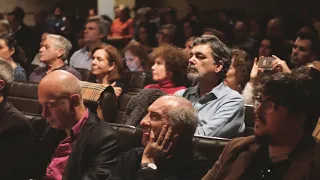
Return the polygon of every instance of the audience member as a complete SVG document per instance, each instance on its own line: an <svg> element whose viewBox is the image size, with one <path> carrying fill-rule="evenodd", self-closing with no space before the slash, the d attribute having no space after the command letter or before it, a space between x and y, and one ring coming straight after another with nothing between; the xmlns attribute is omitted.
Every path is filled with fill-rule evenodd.
<svg viewBox="0 0 320 180"><path fill-rule="evenodd" d="M23 67L22 68L18 62L20 61L20 49L16 47L16 42L12 36L8 35L0 35L0 57L9 62L13 68L14 70L14 80L17 81L27 81L26 71L25 71Z"/></svg>
<svg viewBox="0 0 320 180"><path fill-rule="evenodd" d="M239 92L241 95L243 91L247 82L249 81L250 77L250 71L252 63L250 63L248 59L248 55L245 51L238 49L232 49L232 61L230 67L227 72L226 77L224 81L225 84L232 89Z"/></svg>
<svg viewBox="0 0 320 180"><path fill-rule="evenodd" d="M26 25L23 22L25 14L24 10L20 7L15 7L11 12L7 14L7 19L9 23L11 26L13 35L15 38L17 42L17 46L21 47L24 51L29 62L30 62L35 55L36 53L35 44L33 44L33 36L32 29Z"/></svg>
<svg viewBox="0 0 320 180"><path fill-rule="evenodd" d="M93 52L92 59L92 68L91 72L93 76L90 79L91 82L93 82L106 85L107 86L113 86L116 96L118 97L121 95L122 91L122 84L120 80L121 78L121 74L123 66L123 63L121 55L116 48L110 45L103 45L102 48L97 49Z"/></svg>
<svg viewBox="0 0 320 180"><path fill-rule="evenodd" d="M280 53L279 51L280 45L275 37L264 37L266 38L262 38L259 48L258 55L258 57L271 57L272 55L276 55L280 57L282 57L281 51Z"/></svg>
<svg viewBox="0 0 320 180"><path fill-rule="evenodd" d="M120 12L119 17L114 20L111 25L110 34L108 38L108 39L113 40L129 40L133 37L134 31L134 29L133 24L134 26L133 20L130 16L130 9L126 6L123 5L119 7Z"/></svg>
<svg viewBox="0 0 320 180"><path fill-rule="evenodd" d="M232 54L230 49L215 36L211 35L205 35L195 40L192 51L190 55L188 70L188 78L193 81L199 83L194 87L189 88L186 90L177 91L176 95L184 97L192 102L194 107L198 112L198 116L199 120L195 135L212 136L230 138L240 136L244 130L244 113L243 111L244 107L243 100L240 94L226 86L223 81L224 81L227 71L231 63Z"/></svg>
<svg viewBox="0 0 320 180"><path fill-rule="evenodd" d="M148 53L147 51L140 43L136 42L131 42L124 48L123 53L125 62L127 67L129 71L147 71L149 70Z"/></svg>
<svg viewBox="0 0 320 180"><path fill-rule="evenodd" d="M0 131L0 147L0 175L1 179L6 179L10 180L17 179L28 179L33 178L33 172L32 168L34 168L33 164L35 160L36 156L33 152L34 145L33 136L33 131L31 126L25 116L8 102L7 98L9 90L11 87L14 80L14 71L11 65L7 61L0 58L0 122L1 126Z"/></svg>
<svg viewBox="0 0 320 180"><path fill-rule="evenodd" d="M111 171L116 164L115 157L118 152L118 148L116 138L116 134L113 128L106 122L102 121L85 107L81 95L81 87L77 78L68 72L63 70L58 70L49 74L41 80L38 90L39 101L43 109L42 114L48 121L50 127L44 137L43 145L41 154L47 157L41 157L50 162L43 162L47 167L44 179L64 179L68 180L81 179L108 179L111 175Z"/></svg>
<svg viewBox="0 0 320 180"><path fill-rule="evenodd" d="M222 42L226 44L227 43L226 38L226 36L224 32L216 29L210 28L206 28L203 30L203 34L201 35L214 35Z"/></svg>
<svg viewBox="0 0 320 180"><path fill-rule="evenodd" d="M12 30L10 24L9 25L8 21L4 20L0 20L0 35L8 34L12 33Z"/></svg>
<svg viewBox="0 0 320 180"><path fill-rule="evenodd" d="M161 26L158 33L157 32L157 37L158 45L161 46L167 44L176 45L177 43L176 44L177 27L175 25L171 24L166 24Z"/></svg>
<svg viewBox="0 0 320 180"><path fill-rule="evenodd" d="M205 180L218 179L262 179L288 179L292 180L299 179L306 179L311 180L319 178L319 145L312 136L313 131L320 115L319 104L320 100L319 95L319 84L311 79L307 73L302 73L298 70L290 74L277 73L267 77L255 90L257 94L256 100L254 136L233 139L225 148L219 159L203 179Z"/></svg>
<svg viewBox="0 0 320 180"><path fill-rule="evenodd" d="M78 68L91 70L91 68L92 58L91 60L92 53L95 49L100 47L102 44L102 38L108 35L108 29L109 27L107 21L105 21L100 17L92 17L87 20L85 27L84 34L84 41L87 45L85 47L77 51L71 56L70 61L70 66L74 68Z"/></svg>
<svg viewBox="0 0 320 180"><path fill-rule="evenodd" d="M194 41L197 37L193 36L189 38L186 40L185 47L185 49L184 49L187 55L189 55L191 52Z"/></svg>
<svg viewBox="0 0 320 180"><path fill-rule="evenodd" d="M164 45L155 49L151 55L154 62L154 64L151 68L153 80L158 84L151 84L146 86L145 88L154 88L159 89L169 94L173 94L177 91L186 88L187 80L186 72L187 66L187 57L183 50L171 45Z"/></svg>
<svg viewBox="0 0 320 180"><path fill-rule="evenodd" d="M117 159L118 163L117 174L116 172L118 178L124 180L147 179L178 179L191 180L200 179L208 170L208 166L210 166L210 162L200 154L193 150L192 140L197 124L197 118L196 113L191 104L191 103L182 98L173 96L162 96L153 103L148 109L148 113L143 119L140 124L143 129L142 143L145 147L133 149L121 155Z"/></svg>
<svg viewBox="0 0 320 180"><path fill-rule="evenodd" d="M59 69L61 70L65 70L71 73L81 80L81 75L79 72L65 64L64 62L67 58L72 47L71 43L65 38L59 35L52 34L48 34L46 38L42 43L42 46L39 51L40 53L40 61L42 62L47 66L43 67L39 67L34 70L30 75L29 77L29 81L34 82L40 82L43 77L52 72Z"/></svg>
<svg viewBox="0 0 320 180"><path fill-rule="evenodd" d="M138 31L136 35L135 40L142 44L148 51L148 52L152 52L152 48L156 46L157 43L156 34L158 30L158 28L155 23L146 23L144 24L140 24L138 28Z"/></svg>

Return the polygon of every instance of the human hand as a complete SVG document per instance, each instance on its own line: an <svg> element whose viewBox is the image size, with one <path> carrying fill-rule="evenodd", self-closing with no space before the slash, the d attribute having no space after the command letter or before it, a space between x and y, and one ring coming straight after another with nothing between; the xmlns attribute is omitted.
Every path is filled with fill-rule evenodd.
<svg viewBox="0 0 320 180"><path fill-rule="evenodd" d="M123 91L121 87L115 87L116 83L117 82L115 82L111 84L112 88L113 86L114 92L117 98L121 95L122 91Z"/></svg>
<svg viewBox="0 0 320 180"><path fill-rule="evenodd" d="M171 139L172 133L172 126L170 126L164 125L160 133L158 138L156 138L154 132L150 126L150 134L149 141L143 153L142 157L141 164L149 163L153 163L156 164L167 157L167 154L170 149L172 145L173 139ZM176 138L177 136L173 137Z"/></svg>
<svg viewBox="0 0 320 180"><path fill-rule="evenodd" d="M253 66L251 70L250 77L250 82L251 86L252 86L256 85L259 81L262 73L263 73L264 70L263 69L258 67L258 58L255 58L254 61Z"/></svg>
<svg viewBox="0 0 320 180"><path fill-rule="evenodd" d="M284 60L282 60L276 56L274 55L271 56L276 59L273 61L272 62L272 70L277 72L290 73L291 73L291 71L287 64Z"/></svg>

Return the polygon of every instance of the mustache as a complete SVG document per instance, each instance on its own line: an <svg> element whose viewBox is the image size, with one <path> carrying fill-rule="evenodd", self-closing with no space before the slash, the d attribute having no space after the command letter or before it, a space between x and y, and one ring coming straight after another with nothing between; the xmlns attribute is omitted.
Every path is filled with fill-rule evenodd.
<svg viewBox="0 0 320 180"><path fill-rule="evenodd" d="M192 70L198 72L198 69L192 66L188 66L188 71Z"/></svg>

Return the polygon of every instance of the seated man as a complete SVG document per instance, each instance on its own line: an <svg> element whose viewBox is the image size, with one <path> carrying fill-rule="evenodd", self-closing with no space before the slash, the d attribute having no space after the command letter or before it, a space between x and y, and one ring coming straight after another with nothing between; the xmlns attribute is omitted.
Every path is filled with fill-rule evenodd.
<svg viewBox="0 0 320 180"><path fill-rule="evenodd" d="M32 172L31 168L33 168L31 163L34 161L34 157L32 153L33 141L33 131L31 126L25 116L10 104L7 100L8 92L14 80L14 72L12 67L6 60L0 59L0 179L30 179L32 176Z"/></svg>
<svg viewBox="0 0 320 180"><path fill-rule="evenodd" d="M42 114L47 120L51 128L47 132L43 141L42 153L45 157L42 159L51 159L51 162L43 162L43 164L48 164L45 179L64 179L68 180L83 179L107 179L111 173L111 169L115 164L115 157L118 149L115 130L106 122L101 120L95 115L85 108L81 95L81 89L80 84L77 78L68 72L63 70L56 70L43 78L39 85L38 92L39 101L43 108ZM55 152L51 151L55 148Z"/></svg>
<svg viewBox="0 0 320 180"><path fill-rule="evenodd" d="M199 120L195 135L211 136L227 138L237 137L243 133L245 127L244 122L244 105L243 100L240 94L226 86L223 81L231 63L231 50L214 35L203 35L203 36L195 40L190 55L188 70L188 78L193 81L199 83L194 87L189 88L186 90L182 90L175 93L176 95L184 97L193 103L194 108L198 111L198 116Z"/></svg>
<svg viewBox="0 0 320 180"><path fill-rule="evenodd" d="M45 40L41 43L43 45L42 46L39 51L40 53L40 61L44 63L47 66L43 67L39 67L34 70L30 75L29 77L29 81L34 82L40 82L42 78L53 71L60 69L61 70L65 70L76 76L77 78L81 80L81 75L79 72L72 68L67 66L64 61L68 58L69 53L72 47L71 43L65 38L59 35L52 34L48 34Z"/></svg>
<svg viewBox="0 0 320 180"><path fill-rule="evenodd" d="M258 95L256 100L254 136L234 139L227 145L219 159L203 179L206 180L235 179L240 180L254 179L277 180L283 179L298 180L312 180L319 179L320 175L320 146L311 135L313 131L320 115L320 108L319 85L309 77L308 73L295 71L291 74L277 73L266 78L261 85L255 89Z"/></svg>
<svg viewBox="0 0 320 180"><path fill-rule="evenodd" d="M148 108L148 113L141 122L140 124L143 128L142 144L146 147L133 149L125 153L118 157L118 166L115 180L116 179L127 180L144 179L153 180L151 179L191 180L200 179L205 173L210 165L210 162L199 154L193 151L192 140L197 124L197 118L196 113L191 104L191 103L182 98L173 96L166 95L159 98Z"/></svg>

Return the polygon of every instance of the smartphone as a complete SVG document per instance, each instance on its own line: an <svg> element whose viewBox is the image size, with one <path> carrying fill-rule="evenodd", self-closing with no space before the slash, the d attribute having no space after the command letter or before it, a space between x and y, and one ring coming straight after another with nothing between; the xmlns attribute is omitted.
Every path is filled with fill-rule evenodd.
<svg viewBox="0 0 320 180"><path fill-rule="evenodd" d="M272 62L276 59L272 57L260 57L258 63L258 68L263 68L265 70L272 70Z"/></svg>

